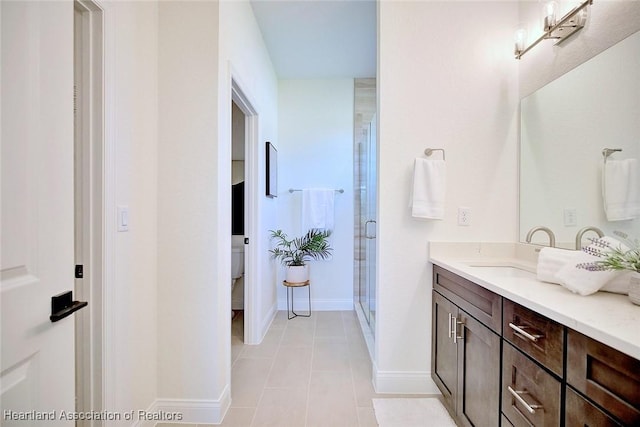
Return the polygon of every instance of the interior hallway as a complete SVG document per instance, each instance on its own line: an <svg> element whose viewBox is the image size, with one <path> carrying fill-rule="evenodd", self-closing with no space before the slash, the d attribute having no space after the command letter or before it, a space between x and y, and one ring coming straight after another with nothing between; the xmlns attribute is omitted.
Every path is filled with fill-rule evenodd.
<svg viewBox="0 0 640 427"><path fill-rule="evenodd" d="M286 311L279 311L261 345L249 346L242 343L243 318L241 312L234 318L232 329L232 405L221 425L237 427L262 426L292 427L315 426L373 427L377 426L372 405L372 398L415 397L429 397L424 395L388 395L376 394L373 389L371 374L372 368L364 338L355 311L313 312L310 318L298 317L288 321ZM180 424L158 424L158 427L174 427Z"/></svg>

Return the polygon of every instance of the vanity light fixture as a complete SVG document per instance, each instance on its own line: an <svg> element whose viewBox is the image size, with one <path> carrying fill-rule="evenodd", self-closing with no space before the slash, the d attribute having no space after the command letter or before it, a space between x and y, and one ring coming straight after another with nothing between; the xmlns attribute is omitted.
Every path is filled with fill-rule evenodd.
<svg viewBox="0 0 640 427"><path fill-rule="evenodd" d="M545 4L544 9L544 21L543 25L544 31L549 31L552 27L556 25L557 21L556 19L558 4L556 1L550 1Z"/></svg>
<svg viewBox="0 0 640 427"><path fill-rule="evenodd" d="M521 29L516 33L515 52L515 58L520 59L527 52L543 40L548 39L553 39L557 40L555 44L561 43L574 33L583 28L586 22L587 14L587 6L592 5L594 0L587 0L566 14L558 21L556 17L557 11L557 2L551 1L545 5L544 12L544 33L528 47L524 48L524 42L519 42L519 40L524 40L524 36L519 38L518 33L526 31Z"/></svg>

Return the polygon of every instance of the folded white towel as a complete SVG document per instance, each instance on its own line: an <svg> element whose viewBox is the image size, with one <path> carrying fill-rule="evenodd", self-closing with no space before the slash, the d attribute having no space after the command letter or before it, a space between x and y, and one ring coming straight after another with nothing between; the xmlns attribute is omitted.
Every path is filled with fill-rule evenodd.
<svg viewBox="0 0 640 427"><path fill-rule="evenodd" d="M573 292L584 296L592 294L598 291L608 282L609 282L622 272L609 270L603 271L591 271L575 267L577 264L598 261L600 258L590 255L580 251L576 251L575 259L567 264L559 270L556 276L560 281L561 285Z"/></svg>
<svg viewBox="0 0 640 427"><path fill-rule="evenodd" d="M636 159L626 159L624 160L609 160L604 163L602 178L602 187L604 207L608 221L630 220L640 216L640 204L638 163Z"/></svg>
<svg viewBox="0 0 640 427"><path fill-rule="evenodd" d="M430 160L422 158L416 158L414 165L413 187L411 192L409 205L411 208L412 216L416 218L435 219L444 219L444 212L446 181L446 164L444 160Z"/></svg>
<svg viewBox="0 0 640 427"><path fill-rule="evenodd" d="M573 291L582 295L587 295L599 290L613 293L628 294L629 276L628 272L612 271L605 271L606 275L598 274L604 272L594 272L575 268L578 263L599 261L597 257L589 255L581 251L569 250L547 247L540 250L537 266L537 278L541 281L562 285ZM624 251L628 248L615 238L606 236L601 238L614 247L621 247ZM591 292L593 288L599 286L599 288Z"/></svg>
<svg viewBox="0 0 640 427"><path fill-rule="evenodd" d="M334 226L334 203L335 193L334 189L315 188L303 189L302 194L302 232L305 233L311 229L333 230Z"/></svg>
<svg viewBox="0 0 640 427"><path fill-rule="evenodd" d="M560 282L556 275L566 264L571 263L577 264L575 260L579 251L577 251L548 247L546 247L541 249L539 253L536 272L538 280L546 282L560 284Z"/></svg>

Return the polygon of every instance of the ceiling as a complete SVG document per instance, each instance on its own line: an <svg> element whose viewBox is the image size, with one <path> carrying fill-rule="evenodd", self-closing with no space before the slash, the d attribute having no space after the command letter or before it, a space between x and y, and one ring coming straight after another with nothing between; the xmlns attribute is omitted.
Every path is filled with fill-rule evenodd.
<svg viewBox="0 0 640 427"><path fill-rule="evenodd" d="M278 77L282 79L345 78L376 77L376 32L377 28L376 11L376 2L368 0L296 0L292 1L258 0L251 0L252 7Z"/></svg>

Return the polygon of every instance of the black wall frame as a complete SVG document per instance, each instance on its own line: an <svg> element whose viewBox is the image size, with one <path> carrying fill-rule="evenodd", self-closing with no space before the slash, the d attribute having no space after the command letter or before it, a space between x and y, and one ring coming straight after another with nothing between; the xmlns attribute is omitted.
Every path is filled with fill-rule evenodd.
<svg viewBox="0 0 640 427"><path fill-rule="evenodd" d="M277 151L271 142L267 141L266 144L266 196L272 198L277 197Z"/></svg>

